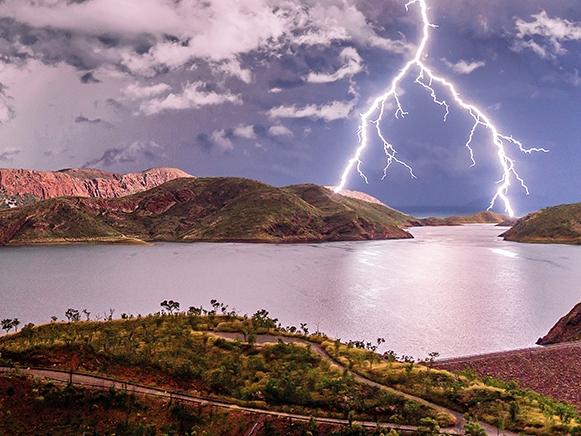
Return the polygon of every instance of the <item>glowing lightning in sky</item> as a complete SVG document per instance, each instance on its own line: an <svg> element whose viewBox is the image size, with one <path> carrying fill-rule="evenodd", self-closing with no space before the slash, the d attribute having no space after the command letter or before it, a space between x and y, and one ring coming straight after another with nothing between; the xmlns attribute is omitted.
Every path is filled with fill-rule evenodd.
<svg viewBox="0 0 581 436"><path fill-rule="evenodd" d="M403 166L408 170L412 178L416 177L410 165L397 157L397 152L393 145L385 138L380 126L384 113L386 101L392 97L396 105L395 118L405 117L408 113L402 107L398 93L398 86L411 70L415 68L419 71L415 82L428 91L434 103L442 107L444 111L443 118L446 122L450 108L447 102L439 99L433 86L434 82L448 89L455 103L470 115L474 123L465 145L470 155L472 166L476 164L471 144L475 133L479 126L488 129L492 136L492 140L496 148L503 175L498 182L498 188L490 203L488 210L492 209L498 199L504 203L506 212L513 218L514 212L507 194L513 178L517 180L528 195L529 191L527 186L515 169L515 162L507 154L505 145L511 144L517 147L522 152L529 154L533 152L549 152L542 148L525 148L521 142L511 136L503 134L478 107L463 100L453 84L444 78L438 76L422 61L430 35L430 28L438 27L429 22L426 0L410 0L405 6L407 11L411 5L419 4L423 27L423 35L414 57L406 63L394 78L388 90L383 94L374 99L372 105L365 113L361 114L361 123L358 130L359 145L343 171L340 183L334 188L335 192L343 191L350 173L355 167L361 177L367 182L367 178L361 170L361 155L369 143L368 129L371 124L375 127L378 137L382 141L387 160L382 179L386 177L389 168L393 162ZM376 118L372 118L374 114L378 114Z"/></svg>

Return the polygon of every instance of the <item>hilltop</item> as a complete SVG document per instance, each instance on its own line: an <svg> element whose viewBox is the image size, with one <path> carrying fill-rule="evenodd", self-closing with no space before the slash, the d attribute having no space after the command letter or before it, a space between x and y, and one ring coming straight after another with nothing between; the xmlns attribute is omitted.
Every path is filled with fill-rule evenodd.
<svg viewBox="0 0 581 436"><path fill-rule="evenodd" d="M10 208L33 203L39 200L44 200L57 197L71 196L95 198L112 198L124 196L152 188L174 179L182 177L192 177L181 170L174 168L154 168L136 173L118 174L90 168L81 168L65 169L58 171L41 171L26 169L12 169L0 168L0 208Z"/></svg>
<svg viewBox="0 0 581 436"><path fill-rule="evenodd" d="M381 205L336 194L325 188L315 185L299 185L277 188L252 180L237 178L179 178L149 190L118 198L59 197L0 212L0 244L12 245L45 243L159 241L319 242L328 241L413 238L402 227L409 225L409 216Z"/></svg>
<svg viewBox="0 0 581 436"><path fill-rule="evenodd" d="M545 243L581 244L581 203L575 203L556 206L543 209L537 212L532 213L517 221L513 227L502 234L505 240L518 242Z"/></svg>

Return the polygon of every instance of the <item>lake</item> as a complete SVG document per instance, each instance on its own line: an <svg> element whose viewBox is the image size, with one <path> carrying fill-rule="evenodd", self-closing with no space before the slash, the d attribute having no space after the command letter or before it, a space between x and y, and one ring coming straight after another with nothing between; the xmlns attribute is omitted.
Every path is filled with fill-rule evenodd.
<svg viewBox="0 0 581 436"><path fill-rule="evenodd" d="M62 319L67 308L86 308L96 315L114 307L116 316L124 312L137 314L158 311L161 300L174 298L185 308L192 305L209 307L209 300L215 298L249 315L264 307L285 325L307 322L311 331L319 329L334 337L375 341L377 337L386 338L388 350L423 358L432 350L449 357L530 346L581 299L581 246L519 244L503 241L497 236L503 229L489 225L471 225L460 227L429 227L412 229L415 240L375 241L288 245L209 243L162 243L149 246L113 245L0 248L0 318L17 317L23 322L46 323L53 314Z"/></svg>

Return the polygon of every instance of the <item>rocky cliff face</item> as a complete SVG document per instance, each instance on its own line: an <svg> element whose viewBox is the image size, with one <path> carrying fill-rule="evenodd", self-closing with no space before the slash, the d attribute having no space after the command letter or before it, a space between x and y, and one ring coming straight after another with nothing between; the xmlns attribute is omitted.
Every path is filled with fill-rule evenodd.
<svg viewBox="0 0 581 436"><path fill-rule="evenodd" d="M64 196L72 196L96 198L116 198L153 188L173 179L191 176L181 170L173 168L154 168L139 173L117 174L95 169L68 169L54 172L23 169L0 169L0 207L9 208L31 203L35 201Z"/></svg>
<svg viewBox="0 0 581 436"><path fill-rule="evenodd" d="M551 329L546 336L538 339L537 344L544 345L581 340L581 303L578 303L570 312L559 320Z"/></svg>

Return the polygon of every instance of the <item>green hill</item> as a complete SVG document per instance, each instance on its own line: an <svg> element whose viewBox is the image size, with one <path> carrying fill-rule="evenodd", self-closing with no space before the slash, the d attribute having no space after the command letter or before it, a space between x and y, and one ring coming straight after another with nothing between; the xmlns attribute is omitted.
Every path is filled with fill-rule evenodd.
<svg viewBox="0 0 581 436"><path fill-rule="evenodd" d="M124 197L107 199L68 197L54 198L18 208L0 211L0 244L13 245L48 243L97 242L162 241L234 241L257 242L299 242L413 238L410 234L399 227L410 224L410 217L381 205L342 196L318 185L301 185L277 188L252 180L237 178L180 178L143 192Z"/></svg>
<svg viewBox="0 0 581 436"><path fill-rule="evenodd" d="M581 203L575 203L546 208L528 215L517 221L513 227L501 235L506 240L519 242L581 244Z"/></svg>

